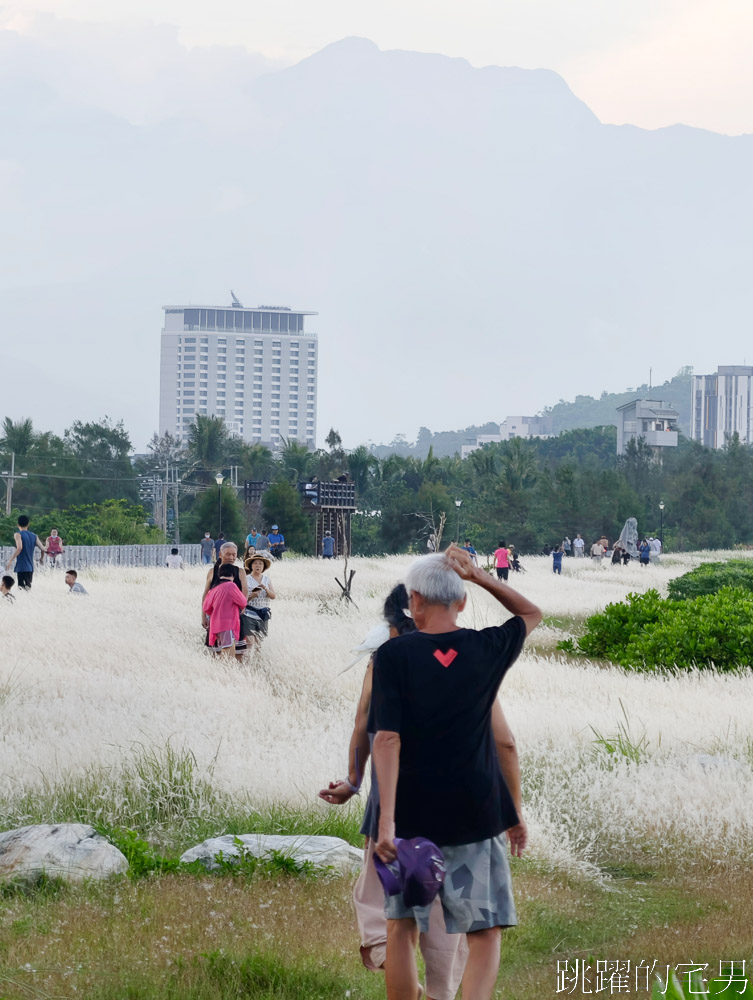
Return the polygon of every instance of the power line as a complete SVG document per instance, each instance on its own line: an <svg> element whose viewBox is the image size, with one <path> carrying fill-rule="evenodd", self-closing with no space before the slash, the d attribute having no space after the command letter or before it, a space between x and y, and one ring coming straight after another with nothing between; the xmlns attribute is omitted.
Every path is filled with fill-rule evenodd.
<svg viewBox="0 0 753 1000"><path fill-rule="evenodd" d="M128 477L108 476L100 477L79 475L79 476L55 474L47 474L30 472L28 473L16 473L15 478L17 482L22 479L40 478L51 479L77 480L114 482L123 483L138 482L145 477Z"/></svg>

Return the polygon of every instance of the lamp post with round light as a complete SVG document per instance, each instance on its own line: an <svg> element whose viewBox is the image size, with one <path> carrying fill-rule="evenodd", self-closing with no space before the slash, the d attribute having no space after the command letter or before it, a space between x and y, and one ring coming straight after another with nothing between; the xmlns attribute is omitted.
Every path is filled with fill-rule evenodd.
<svg viewBox="0 0 753 1000"><path fill-rule="evenodd" d="M663 514L665 506L664 502L660 501L659 505L660 513L660 543L662 552L664 551L663 530Z"/></svg>
<svg viewBox="0 0 753 1000"><path fill-rule="evenodd" d="M456 539L456 544L459 544L459 528L460 508L463 500L459 499L454 500L457 511Z"/></svg>
<svg viewBox="0 0 753 1000"><path fill-rule="evenodd" d="M218 486L218 500L219 522L218 535L222 535L222 495L221 491L223 482L225 478L221 471L216 473L215 480Z"/></svg>

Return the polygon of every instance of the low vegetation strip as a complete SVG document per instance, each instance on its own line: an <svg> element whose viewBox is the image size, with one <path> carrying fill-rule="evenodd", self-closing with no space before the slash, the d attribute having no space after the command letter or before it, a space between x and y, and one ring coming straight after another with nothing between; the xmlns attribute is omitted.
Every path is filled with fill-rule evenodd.
<svg viewBox="0 0 753 1000"><path fill-rule="evenodd" d="M604 611L587 619L583 633L577 640L565 639L558 644L558 649L612 662L633 670L648 670L658 668L714 668L718 670L735 670L753 664L753 590L724 588L701 596L679 600L665 600L653 589L643 594L629 594L626 602L608 605Z"/></svg>
<svg viewBox="0 0 753 1000"><path fill-rule="evenodd" d="M674 600L693 599L698 597L716 593L724 588L728 588L753 593L753 559L732 559L724 562L713 562L705 563L690 572L669 581L668 588L668 596Z"/></svg>

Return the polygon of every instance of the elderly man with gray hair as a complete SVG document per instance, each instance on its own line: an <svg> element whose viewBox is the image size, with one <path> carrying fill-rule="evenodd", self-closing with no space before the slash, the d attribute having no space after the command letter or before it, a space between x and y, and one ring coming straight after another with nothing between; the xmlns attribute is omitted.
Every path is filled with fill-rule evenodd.
<svg viewBox="0 0 753 1000"><path fill-rule="evenodd" d="M518 855L525 845L525 833L500 770L492 732L491 713L502 678L521 651L525 637L541 620L541 611L526 598L473 565L469 553L452 544L446 553L421 557L411 567L404 581L417 630L386 642L375 654L370 730L376 733L372 752L380 790L381 807L376 852L384 863L397 860L396 839L427 838L441 848L447 873L440 893L448 933L467 933L469 955L462 986L464 1000L491 1000L499 968L501 928L517 924L503 833L507 831L513 853ZM429 907L406 906L402 892L387 898L388 935L385 972L388 1000L417 1000L415 950L419 930L427 930ZM467 603L464 582L471 582L490 593L512 616L504 625L477 630L458 627L456 619Z"/></svg>

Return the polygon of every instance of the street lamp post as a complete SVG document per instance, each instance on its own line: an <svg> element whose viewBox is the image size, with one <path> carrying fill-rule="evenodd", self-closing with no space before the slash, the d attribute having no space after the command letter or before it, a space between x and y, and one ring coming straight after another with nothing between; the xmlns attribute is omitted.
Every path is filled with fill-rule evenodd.
<svg viewBox="0 0 753 1000"><path fill-rule="evenodd" d="M660 513L660 541L662 553L664 549L663 532L663 513L665 506L664 502L660 501L659 505Z"/></svg>
<svg viewBox="0 0 753 1000"><path fill-rule="evenodd" d="M218 502L219 520L218 535L222 535L222 493L221 495L222 484L225 478L222 472L218 472L215 477L218 487Z"/></svg>
<svg viewBox="0 0 753 1000"><path fill-rule="evenodd" d="M461 498L454 500L457 511L457 515L456 538L456 544L459 544L459 527L460 509L462 502Z"/></svg>

